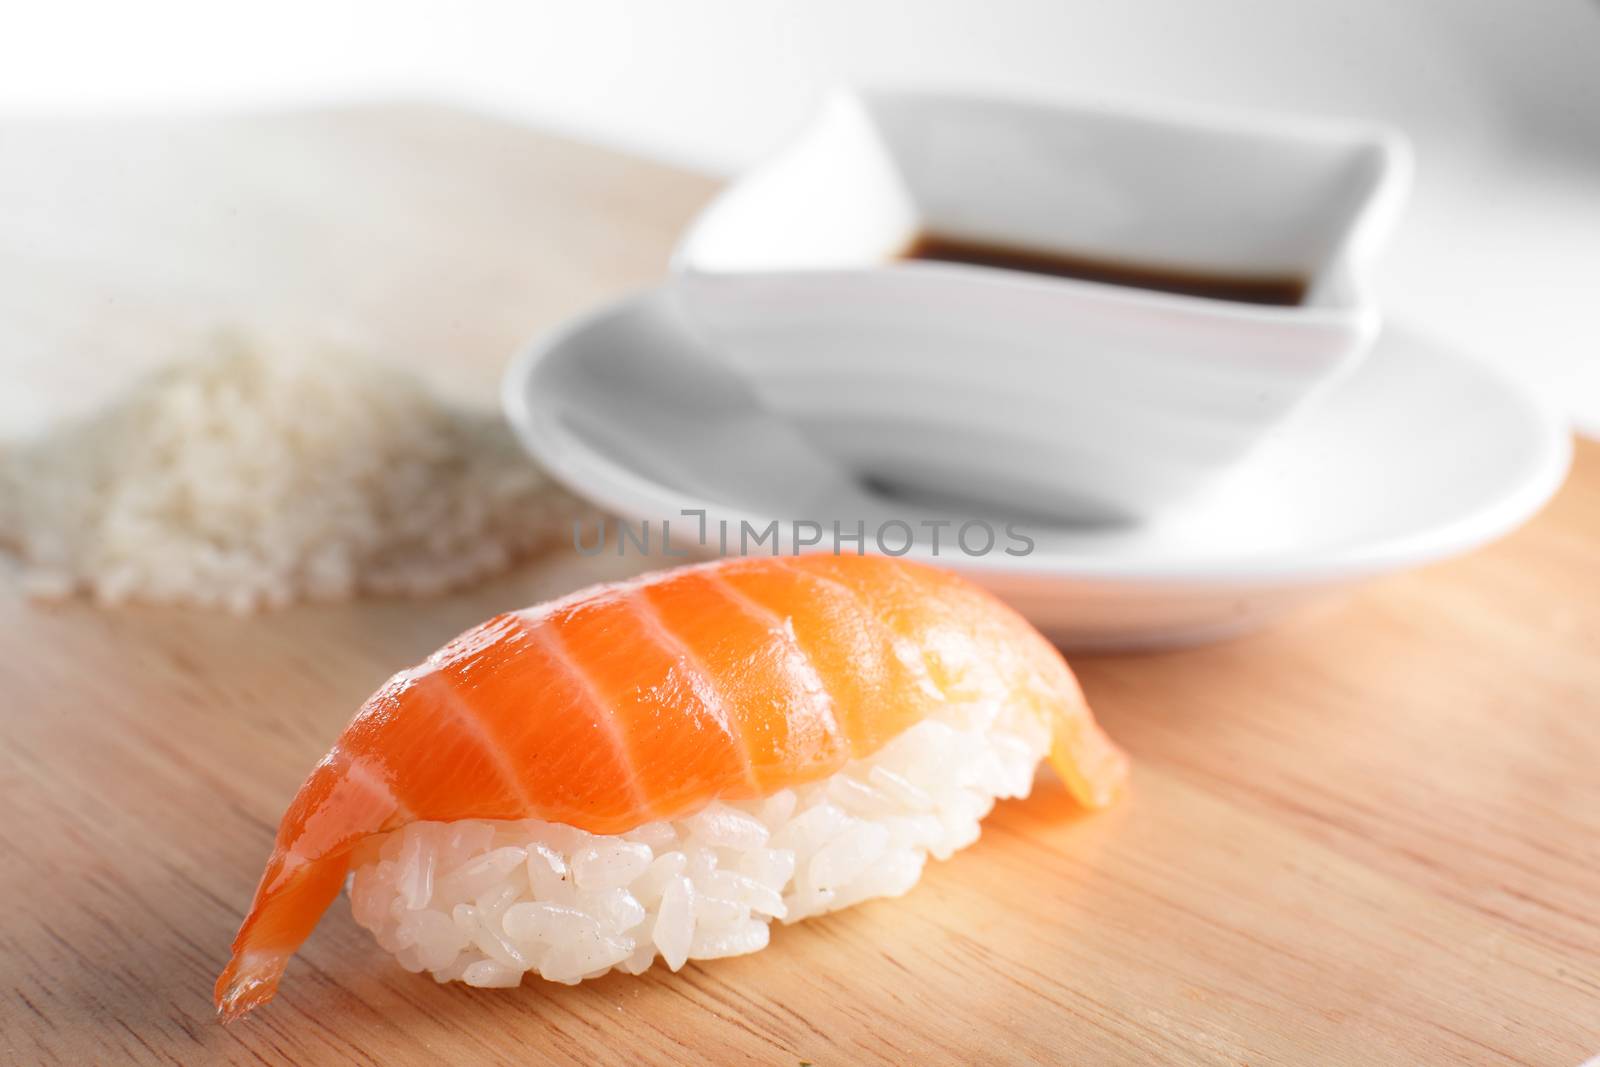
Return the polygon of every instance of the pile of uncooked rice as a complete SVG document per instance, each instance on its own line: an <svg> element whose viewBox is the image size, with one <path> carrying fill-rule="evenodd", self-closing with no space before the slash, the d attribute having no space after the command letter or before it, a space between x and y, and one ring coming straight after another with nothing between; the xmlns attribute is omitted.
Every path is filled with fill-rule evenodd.
<svg viewBox="0 0 1600 1067"><path fill-rule="evenodd" d="M551 981L572 984L616 969L637 975L660 956L673 971L690 959L711 959L753 952L767 946L771 919L792 922L872 898L903 894L917 882L928 855L941 859L976 840L996 797L1026 796L1049 742L1047 727L1023 717L968 706L914 725L877 752L822 780L751 802L715 802L681 821L648 823L620 836L596 836L568 826L536 821L419 822L365 843L348 885L354 915L406 969L482 987L514 986L531 970Z"/></svg>
<svg viewBox="0 0 1600 1067"><path fill-rule="evenodd" d="M0 453L0 537L21 563L23 589L39 597L62 597L83 591L108 604L131 600L224 607L243 612L304 599L339 599L363 593L428 595L496 573L555 535L578 509L520 450L499 417L446 406L411 377L338 350L263 352L237 338L221 338L200 358L177 364L130 389L101 413Z"/></svg>

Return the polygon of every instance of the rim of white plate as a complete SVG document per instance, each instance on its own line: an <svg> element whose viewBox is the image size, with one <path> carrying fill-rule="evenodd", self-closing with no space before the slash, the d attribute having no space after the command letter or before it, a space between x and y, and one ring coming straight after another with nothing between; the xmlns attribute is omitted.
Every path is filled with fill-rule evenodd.
<svg viewBox="0 0 1600 1067"><path fill-rule="evenodd" d="M1572 438L1564 420L1526 387L1488 364L1451 349L1462 367L1493 381L1497 391L1540 434L1535 460L1524 477L1499 495L1447 523L1334 551L1284 552L1265 560L1195 559L1159 563L1077 555L1041 546L1029 555L935 556L917 544L903 557L966 571L1002 575L1095 581L1182 583L1197 585L1322 584L1393 572L1465 553L1511 532L1532 517L1562 486L1572 458ZM503 411L524 448L570 491L606 510L631 520L677 518L685 508L706 510L706 521L752 522L759 530L776 517L680 491L637 474L561 427L560 420L536 418L530 386L543 364L596 323L666 295L667 285L642 287L576 315L524 345L510 362L500 384ZM780 535L779 552L791 551Z"/></svg>

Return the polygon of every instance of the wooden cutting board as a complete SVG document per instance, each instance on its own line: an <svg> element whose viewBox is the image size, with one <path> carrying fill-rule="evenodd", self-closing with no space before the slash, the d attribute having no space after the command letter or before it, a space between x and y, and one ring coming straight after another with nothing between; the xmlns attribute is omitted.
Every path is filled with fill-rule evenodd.
<svg viewBox="0 0 1600 1067"><path fill-rule="evenodd" d="M637 565L561 552L468 594L436 600L305 607L251 620L166 610L27 605L0 584L0 1057L5 1062L897 1063L996 1062L1272 1064L1575 1063L1600 1049L1600 446L1580 444L1572 479L1554 504L1522 532L1469 558L1388 580L1262 635L1193 651L1077 659L1090 701L1136 760L1131 795L1110 813L1082 818L1048 778L1030 800L1001 805L976 846L931 869L913 894L780 930L760 955L565 988L532 981L512 992L437 986L388 962L338 903L298 958L272 1006L226 1030L212 1020L209 994L288 797L358 703L388 675L475 621ZM489 404L501 364L520 341L591 303L659 277L675 232L713 188L711 181L448 109L395 106L271 118L0 126L0 419L13 428L86 407L206 325L236 324L296 335L354 323L383 351L465 399Z"/></svg>

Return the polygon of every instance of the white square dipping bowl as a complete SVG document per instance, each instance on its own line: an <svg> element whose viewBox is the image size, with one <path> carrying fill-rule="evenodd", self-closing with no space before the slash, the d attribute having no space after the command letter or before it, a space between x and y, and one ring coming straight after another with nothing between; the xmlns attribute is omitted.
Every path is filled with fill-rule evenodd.
<svg viewBox="0 0 1600 1067"><path fill-rule="evenodd" d="M1087 522L1147 517L1195 494L1239 462L1266 433L1358 361L1375 337L1380 317L1364 280L1374 256L1397 216L1409 182L1409 152L1402 137L1382 127L1051 104L895 91L841 92L791 145L728 187L692 224L672 258L676 292L709 349L744 376L765 405L800 426L820 448L879 485L992 509ZM1303 277L1309 294L1299 306L1267 306L981 266L896 258L921 233L1179 271Z"/></svg>

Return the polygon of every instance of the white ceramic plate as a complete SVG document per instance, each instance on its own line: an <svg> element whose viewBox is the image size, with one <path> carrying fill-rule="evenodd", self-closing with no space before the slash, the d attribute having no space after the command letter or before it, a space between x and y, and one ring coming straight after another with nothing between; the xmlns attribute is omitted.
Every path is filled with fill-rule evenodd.
<svg viewBox="0 0 1600 1067"><path fill-rule="evenodd" d="M1029 554L968 556L945 545L936 562L959 570L997 592L1065 646L1130 647L1202 641L1251 629L1310 598L1363 579L1458 554L1502 535L1530 517L1560 486L1571 454L1565 427L1518 385L1495 371L1392 326L1362 368L1287 427L1205 501L1141 526L1077 527L1041 521L1024 527L1035 546ZM571 490L630 519L672 520L676 545L698 525L681 512L704 509L715 545L718 520L763 530L773 518L787 534L795 519L869 530L896 518L919 530L940 511L881 496L823 457L793 427L759 407L744 383L706 354L688 330L670 289L637 294L577 320L532 345L509 367L502 392L508 416L528 450ZM926 540L912 548L909 558L930 558Z"/></svg>

